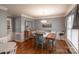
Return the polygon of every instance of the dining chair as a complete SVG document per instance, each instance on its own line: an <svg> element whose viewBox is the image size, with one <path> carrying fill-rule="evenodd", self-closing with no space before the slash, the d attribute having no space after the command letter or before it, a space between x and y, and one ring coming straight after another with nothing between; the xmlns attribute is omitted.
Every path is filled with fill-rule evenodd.
<svg viewBox="0 0 79 59"><path fill-rule="evenodd" d="M47 37L47 42L48 40L47 45L49 52L51 50L52 52L52 47L54 51L56 48L56 33L49 33Z"/></svg>
<svg viewBox="0 0 79 59"><path fill-rule="evenodd" d="M36 46L41 45L42 48L44 48L45 38L44 39L43 34L36 34Z"/></svg>

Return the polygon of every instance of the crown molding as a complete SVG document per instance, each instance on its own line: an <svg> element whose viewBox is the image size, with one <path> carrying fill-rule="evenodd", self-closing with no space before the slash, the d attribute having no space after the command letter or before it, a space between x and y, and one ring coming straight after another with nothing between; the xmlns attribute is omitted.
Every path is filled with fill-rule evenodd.
<svg viewBox="0 0 79 59"><path fill-rule="evenodd" d="M66 17L69 13L70 12L76 7L76 4L72 4L70 8L65 15Z"/></svg>

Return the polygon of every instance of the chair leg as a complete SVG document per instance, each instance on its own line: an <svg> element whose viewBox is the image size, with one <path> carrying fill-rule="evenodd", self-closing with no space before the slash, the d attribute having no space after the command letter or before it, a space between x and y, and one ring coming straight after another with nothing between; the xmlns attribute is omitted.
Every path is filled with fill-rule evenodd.
<svg viewBox="0 0 79 59"><path fill-rule="evenodd" d="M54 41L54 48L53 50L55 53L56 49L56 41Z"/></svg>
<svg viewBox="0 0 79 59"><path fill-rule="evenodd" d="M47 48L47 54L49 50L48 51L48 44L46 48Z"/></svg>
<svg viewBox="0 0 79 59"><path fill-rule="evenodd" d="M42 50L43 48L43 43L42 45Z"/></svg>
<svg viewBox="0 0 79 59"><path fill-rule="evenodd" d="M43 52L43 43L42 45L42 54Z"/></svg>

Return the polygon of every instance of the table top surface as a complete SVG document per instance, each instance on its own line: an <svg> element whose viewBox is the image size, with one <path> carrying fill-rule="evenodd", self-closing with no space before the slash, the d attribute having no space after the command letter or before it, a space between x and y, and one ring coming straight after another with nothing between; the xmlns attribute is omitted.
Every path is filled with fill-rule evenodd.
<svg viewBox="0 0 79 59"><path fill-rule="evenodd" d="M57 36L53 33L49 33L47 36L47 38L55 38Z"/></svg>

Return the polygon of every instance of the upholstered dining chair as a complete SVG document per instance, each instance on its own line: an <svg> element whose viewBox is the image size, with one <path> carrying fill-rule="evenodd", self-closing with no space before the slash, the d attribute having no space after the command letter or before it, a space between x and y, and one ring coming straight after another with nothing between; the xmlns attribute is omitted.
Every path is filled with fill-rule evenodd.
<svg viewBox="0 0 79 59"><path fill-rule="evenodd" d="M48 50L52 50L52 48L55 49L57 47L55 46L56 40L56 33L49 33L47 37L47 44Z"/></svg>
<svg viewBox="0 0 79 59"><path fill-rule="evenodd" d="M43 36L43 34L36 34L36 38L35 36L36 40L36 46L41 45L42 49L44 47L45 39Z"/></svg>

